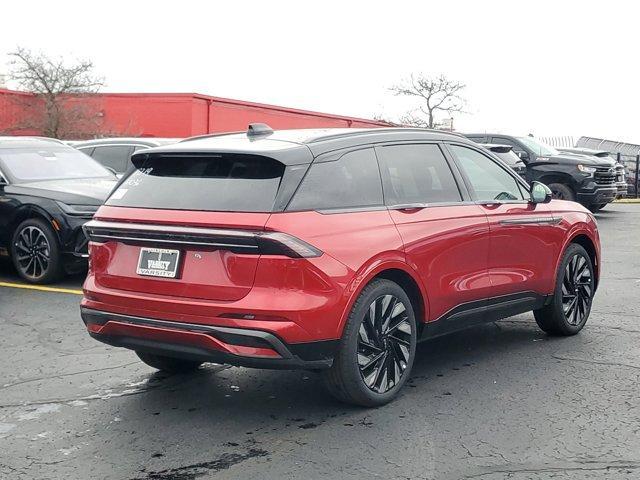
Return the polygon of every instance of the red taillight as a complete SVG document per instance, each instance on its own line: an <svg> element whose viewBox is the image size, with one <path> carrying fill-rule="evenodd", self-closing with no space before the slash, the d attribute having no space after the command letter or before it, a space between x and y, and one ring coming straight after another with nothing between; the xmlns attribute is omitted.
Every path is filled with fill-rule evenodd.
<svg viewBox="0 0 640 480"><path fill-rule="evenodd" d="M295 258L310 258L322 256L322 251L312 246L296 237L280 232L267 232L256 234L256 237L259 248L259 253L266 255L283 255Z"/></svg>
<svg viewBox="0 0 640 480"><path fill-rule="evenodd" d="M149 244L167 247L194 247L200 249L228 250L237 253L267 255L282 255L294 258L307 258L318 257L322 255L321 251L298 238L282 232L268 232L247 230L139 224L93 220L83 226L84 231L90 241L96 243L105 243L111 241L116 241L128 244Z"/></svg>

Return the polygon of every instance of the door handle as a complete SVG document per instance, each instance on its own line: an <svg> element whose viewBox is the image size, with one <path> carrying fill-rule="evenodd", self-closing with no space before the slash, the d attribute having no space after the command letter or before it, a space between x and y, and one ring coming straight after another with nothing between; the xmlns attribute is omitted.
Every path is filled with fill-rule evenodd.
<svg viewBox="0 0 640 480"><path fill-rule="evenodd" d="M418 210L427 207L427 204L423 203L408 203L406 204L394 205L391 209L404 211L411 210Z"/></svg>

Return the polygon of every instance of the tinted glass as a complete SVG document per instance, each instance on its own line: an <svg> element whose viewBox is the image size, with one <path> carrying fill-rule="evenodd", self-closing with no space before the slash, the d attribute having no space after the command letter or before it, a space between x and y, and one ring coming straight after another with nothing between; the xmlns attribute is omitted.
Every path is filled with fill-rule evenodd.
<svg viewBox="0 0 640 480"><path fill-rule="evenodd" d="M525 151L522 146L511 139L503 137L494 137L493 136L492 141L493 144L502 145L512 146L514 152L525 152Z"/></svg>
<svg viewBox="0 0 640 480"><path fill-rule="evenodd" d="M461 201L461 197L452 173L438 145L397 145L376 148L384 181L385 189L385 201L387 205L395 205L417 203L429 203Z"/></svg>
<svg viewBox="0 0 640 480"><path fill-rule="evenodd" d="M17 183L29 181L99 177L105 177L114 178L111 173L90 157L79 151L70 147L48 147L31 149L24 148L0 150L0 162L3 172L9 176L12 181Z"/></svg>
<svg viewBox="0 0 640 480"><path fill-rule="evenodd" d="M512 151L502 153L500 152L495 152L493 153L510 166L518 165L519 166L524 164L520 157Z"/></svg>
<svg viewBox="0 0 640 480"><path fill-rule="evenodd" d="M87 147L85 148L79 148L78 150L85 154L91 157L94 150L94 147Z"/></svg>
<svg viewBox="0 0 640 480"><path fill-rule="evenodd" d="M455 145L451 145L450 147L467 176L476 195L478 200L520 200L524 198L516 181L509 173L488 157L472 149Z"/></svg>
<svg viewBox="0 0 640 480"><path fill-rule="evenodd" d="M112 146L102 146L96 147L92 155L92 157L105 166L111 168L120 173L125 171L127 163L132 152L132 147L123 145L114 145Z"/></svg>
<svg viewBox="0 0 640 480"><path fill-rule="evenodd" d="M284 165L271 158L254 155L232 154L207 154L205 155L153 155L136 161L137 167L111 196L105 204L118 206L188 210L254 212L271 212L285 168Z"/></svg>
<svg viewBox="0 0 640 480"><path fill-rule="evenodd" d="M376 158L373 149L365 149L347 153L336 161L313 164L303 182L289 205L288 210L316 210L338 208L348 208L374 206L382 205L383 201L381 181Z"/></svg>
<svg viewBox="0 0 640 480"><path fill-rule="evenodd" d="M518 137L519 140L534 152L538 155L543 155L552 156L560 154L556 149L532 137Z"/></svg>

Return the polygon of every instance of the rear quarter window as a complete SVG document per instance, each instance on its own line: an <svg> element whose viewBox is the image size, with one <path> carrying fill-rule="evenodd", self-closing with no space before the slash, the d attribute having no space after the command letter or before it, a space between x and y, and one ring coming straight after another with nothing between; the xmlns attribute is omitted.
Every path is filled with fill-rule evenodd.
<svg viewBox="0 0 640 480"><path fill-rule="evenodd" d="M383 205L383 198L380 174L375 153L372 147L346 153L337 160L313 164L289 205L288 210L316 210L354 208L378 206Z"/></svg>
<svg viewBox="0 0 640 480"><path fill-rule="evenodd" d="M271 158L257 155L239 154L156 154L143 156L135 160L136 168L106 202L107 205L146 208L187 210L251 212L272 212L274 204L285 169L283 164Z"/></svg>

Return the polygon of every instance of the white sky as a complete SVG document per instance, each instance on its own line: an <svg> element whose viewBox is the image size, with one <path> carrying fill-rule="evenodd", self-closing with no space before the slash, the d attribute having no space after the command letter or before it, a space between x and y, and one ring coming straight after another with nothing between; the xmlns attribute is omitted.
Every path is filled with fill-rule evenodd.
<svg viewBox="0 0 640 480"><path fill-rule="evenodd" d="M7 58L6 54L18 45L57 56L90 58L107 81L106 92L194 92L367 118L378 114L396 118L412 105L390 94L386 88L412 73L443 74L467 84L468 114L455 116L456 129L463 131L497 130L519 134L597 136L640 143L640 67L640 8L635 1L423 1L419 2L385 1L190 1L27 1L3 3L0 33L0 73Z"/></svg>

